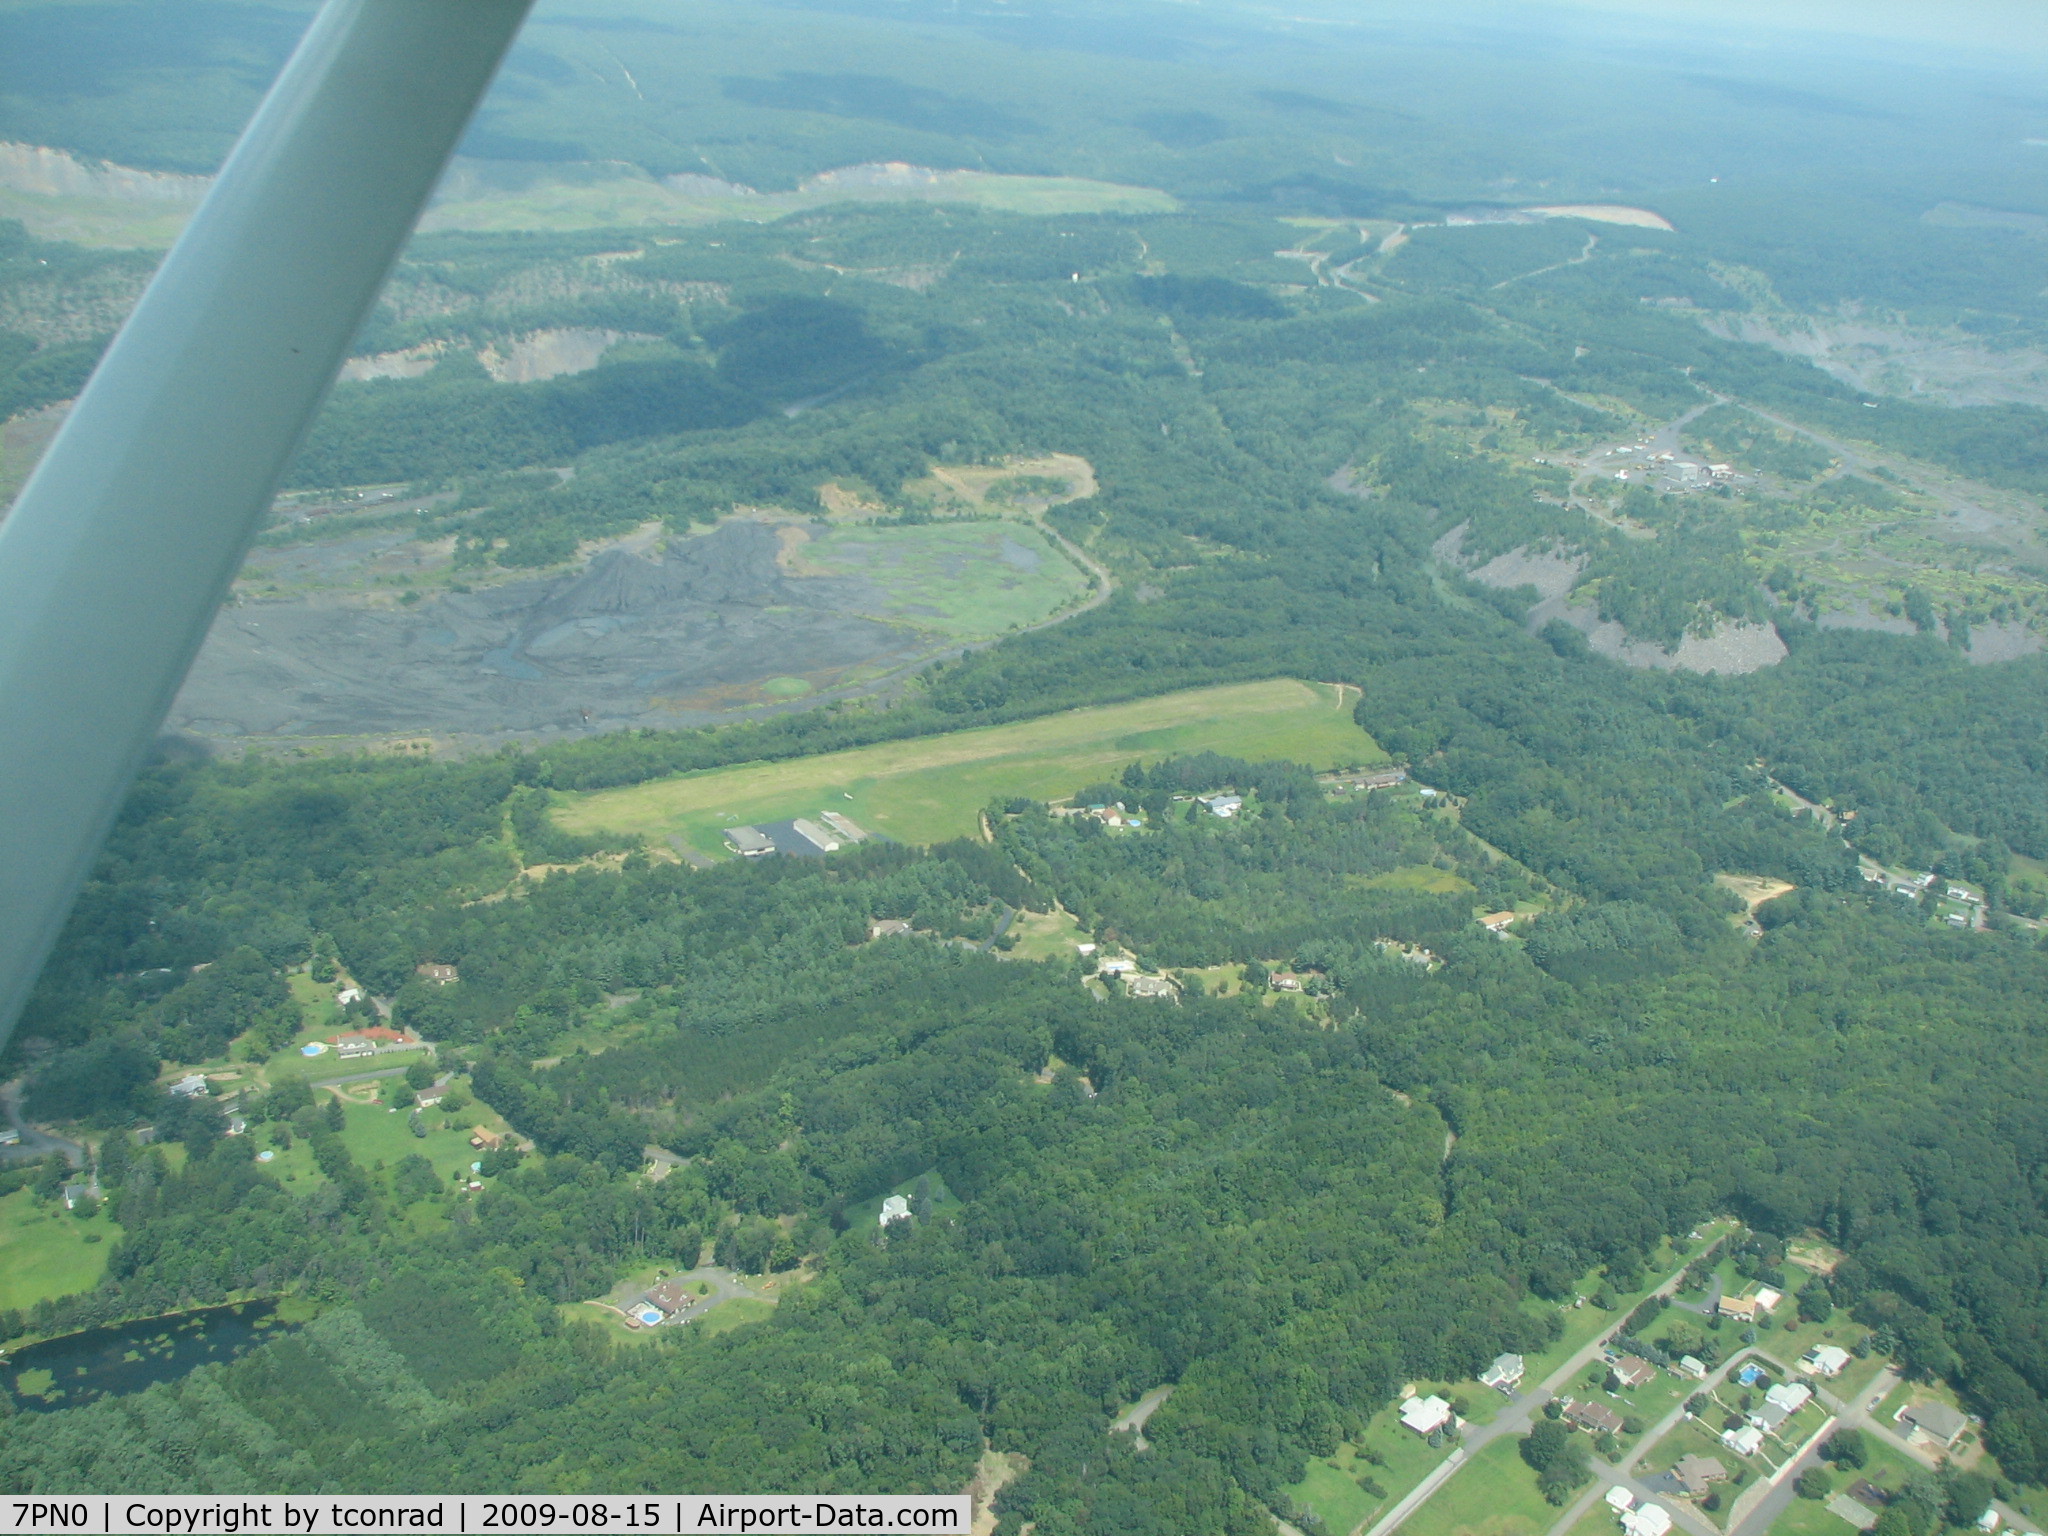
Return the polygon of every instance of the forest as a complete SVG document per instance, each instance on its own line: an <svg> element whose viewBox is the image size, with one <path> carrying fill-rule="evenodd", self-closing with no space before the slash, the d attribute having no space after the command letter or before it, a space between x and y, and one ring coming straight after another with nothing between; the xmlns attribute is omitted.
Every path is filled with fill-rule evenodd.
<svg viewBox="0 0 2048 1536"><path fill-rule="evenodd" d="M1799 298L1839 294L1888 226L1871 214L1831 253L1765 252L1764 213L1620 233L1574 220L1450 227L1435 196L1281 175L1294 151L1232 146L1234 122L1185 112L1152 75L1106 169L1174 181L1180 213L1034 216L957 205L850 203L767 222L419 238L357 348L427 366L339 385L291 474L295 493L403 484L416 506L268 529L267 548L370 528L441 546L464 584L512 580L650 523L678 535L750 508L907 521L945 515L931 472L1057 453L1086 459L1099 489L1042 517L1116 576L1113 596L1064 622L950 656L901 686L693 730L569 734L470 754L164 746L143 771L2 1062L33 1116L93 1143L111 1237L97 1283L0 1312L0 1346L253 1297L290 1303L290 1322L238 1360L83 1405L0 1395L0 1486L10 1491L412 1489L958 1491L989 1450L1024 1460L997 1504L1001 1534L1325 1532L1288 1491L1414 1382L1554 1344L1578 1295L1636 1291L1659 1246L1729 1216L1757 1254L1822 1240L1845 1255L1812 1298L1877 1329L1915 1380L1945 1383L1978 1416L2006 1497L2048 1487L2048 1142L2037 861L2048 861L2048 654L1973 666L1970 627L2048 618L2024 570L1907 599L1909 635L1821 627L1820 576L1789 533L1906 517L1909 490L1839 469L1820 437L2023 497L2048 493L2041 410L1882 398L1701 323L1759 300L1729 263L1746 251ZM1148 752L1071 794L1137 814L1117 829L1036 799L981 806L983 837L691 866L660 843L570 834L553 818L559 795L1011 721L1206 684L1283 677L1331 682L1411 784L1336 794L1311 764ZM341 1097L279 1073L233 1106L165 1091L189 1069L250 1067L288 1054L341 974L367 991L335 1024L388 1019L437 1044L393 1144L424 1149L470 1123L414 1107L436 1074L510 1135L450 1177L422 1151L366 1153ZM715 86L735 110L825 119L832 154L961 135L1027 169L1055 113L795 56ZM0 418L67 399L119 317L113 298L62 336L27 331L42 283L126 293L144 262L1 231ZM1520 550L1575 560L1599 616L1665 647L1730 620L1774 625L1787 654L1754 674L1626 669L1467 571ZM629 1335L592 1305L629 1277L707 1260L777 1284L778 1304L744 1326ZM1575 501L1569 459L1694 412L1688 444L1741 462L1743 489ZM512 69L525 94L478 130L546 149L541 101L573 95L563 24ZM519 383L491 374L486 349L566 328L609 336L596 366ZM1972 883L1987 917L1965 931L1865 879L1863 856ZM1882 282L1918 305L1954 298L1932 270L1964 237L1914 226ZM1149 1000L1105 983L1074 942L1118 947L1175 988ZM828 168L765 136L743 151L764 185ZM55 1165L5 1175L7 1194L55 1217L65 1176ZM230 96L254 65L220 34L195 59ZM608 118L556 156L655 149ZM1298 91L1264 107L1344 123L1372 109ZM199 115L162 164L204 165L221 130ZM1113 1416L1166 1384L1141 1452ZM1948 544L1938 573L1980 575L2004 555ZM2005 304L2012 271L1984 246L1977 296ZM1945 1511L1914 1505L1883 1536L1936 1536ZM1717 874L1791 887L1749 913ZM1049 958L1026 958L1015 923L1066 931ZM908 1225L877 1226L883 1195L923 1189ZM58 121L63 103L13 101L10 121ZM0 32L71 57L13 11ZM125 151L139 130L117 115L97 142ZM1793 814L1788 788L1842 819Z"/></svg>

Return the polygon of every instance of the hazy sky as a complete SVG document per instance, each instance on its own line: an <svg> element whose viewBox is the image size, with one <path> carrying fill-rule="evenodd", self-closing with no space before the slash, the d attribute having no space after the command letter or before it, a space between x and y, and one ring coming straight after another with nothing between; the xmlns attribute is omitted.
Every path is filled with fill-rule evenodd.
<svg viewBox="0 0 2048 1536"><path fill-rule="evenodd" d="M1579 8L1618 12L1661 21L1698 22L1723 30L1751 27L1768 30L1796 29L1923 45L1931 43L2011 55L2048 56L2048 0L1573 0Z"/></svg>

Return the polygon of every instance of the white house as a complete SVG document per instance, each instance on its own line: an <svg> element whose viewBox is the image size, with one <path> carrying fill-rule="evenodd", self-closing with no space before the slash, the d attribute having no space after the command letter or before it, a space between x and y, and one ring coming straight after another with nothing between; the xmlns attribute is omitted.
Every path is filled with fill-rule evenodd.
<svg viewBox="0 0 2048 1536"><path fill-rule="evenodd" d="M891 1195L884 1200L878 1218L878 1225L885 1227L892 1221L910 1218L911 1212L908 1199L900 1195Z"/></svg>
<svg viewBox="0 0 2048 1536"><path fill-rule="evenodd" d="M203 1074L195 1072L187 1075L171 1086L170 1093L175 1096L188 1098L202 1095L207 1092L207 1081Z"/></svg>
<svg viewBox="0 0 2048 1536"><path fill-rule="evenodd" d="M1233 794L1219 794L1201 801L1213 815L1224 818L1234 817L1243 807L1243 797Z"/></svg>
<svg viewBox="0 0 2048 1536"><path fill-rule="evenodd" d="M1747 1456L1754 1455L1760 1450L1763 1442L1763 1431L1752 1425L1745 1425L1738 1429L1723 1431L1720 1437L1723 1443L1739 1454Z"/></svg>
<svg viewBox="0 0 2048 1536"><path fill-rule="evenodd" d="M1504 1353L1496 1358L1480 1378L1482 1383L1511 1396L1518 1388L1525 1374L1525 1361L1520 1354Z"/></svg>
<svg viewBox="0 0 2048 1536"><path fill-rule="evenodd" d="M1676 1368L1679 1373L1694 1380L1701 1380L1705 1378L1707 1371L1705 1364L1696 1357L1689 1355L1684 1355L1678 1360Z"/></svg>
<svg viewBox="0 0 2048 1536"><path fill-rule="evenodd" d="M1831 1378L1837 1376L1846 1366L1851 1357L1848 1351L1836 1345L1821 1345L1809 1350L1802 1360L1802 1366L1816 1376Z"/></svg>
<svg viewBox="0 0 2048 1536"><path fill-rule="evenodd" d="M1772 1386L1765 1394L1766 1401L1770 1406L1780 1409L1788 1416L1799 1411L1813 1396L1812 1388L1802 1383L1787 1383Z"/></svg>
<svg viewBox="0 0 2048 1536"><path fill-rule="evenodd" d="M1634 1510L1621 1516L1621 1525L1628 1536L1667 1536L1673 1525L1672 1515L1662 1505L1646 1502Z"/></svg>
<svg viewBox="0 0 2048 1536"><path fill-rule="evenodd" d="M1411 1397L1402 1404L1399 1415L1403 1424L1418 1434L1426 1436L1449 1424L1454 1418L1449 1402L1438 1396L1432 1395L1427 1397Z"/></svg>
<svg viewBox="0 0 2048 1536"><path fill-rule="evenodd" d="M346 1007L355 1002L362 1001L365 995L360 987L350 986L338 990L336 997L336 1002L339 1006Z"/></svg>
<svg viewBox="0 0 2048 1536"><path fill-rule="evenodd" d="M1607 1504L1619 1514L1632 1510L1635 1503L1634 1496L1630 1490L1620 1485L1613 1485L1604 1497Z"/></svg>

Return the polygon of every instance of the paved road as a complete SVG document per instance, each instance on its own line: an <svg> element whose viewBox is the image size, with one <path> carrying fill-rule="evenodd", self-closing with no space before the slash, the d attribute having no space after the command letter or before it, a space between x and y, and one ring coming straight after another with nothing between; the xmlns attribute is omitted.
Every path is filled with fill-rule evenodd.
<svg viewBox="0 0 2048 1536"><path fill-rule="evenodd" d="M1576 1378L1620 1330L1630 1314L1624 1311L1614 1323L1570 1356L1540 1384L1517 1395L1491 1423L1467 1431L1461 1446L1464 1455L1453 1465L1448 1461L1371 1527L1364 1536L1387 1536L1442 1487L1454 1472L1503 1435L1526 1433L1543 1404L1560 1388ZM1681 1265L1649 1295L1672 1296L1686 1270Z"/></svg>
<svg viewBox="0 0 2048 1536"><path fill-rule="evenodd" d="M74 1169L83 1168L86 1163L86 1151L80 1144L49 1134L34 1127L22 1116L19 1102L22 1083L18 1080L0 1087L0 1110L20 1135L19 1145L0 1147L0 1162L19 1162L45 1157L53 1152L61 1152Z"/></svg>

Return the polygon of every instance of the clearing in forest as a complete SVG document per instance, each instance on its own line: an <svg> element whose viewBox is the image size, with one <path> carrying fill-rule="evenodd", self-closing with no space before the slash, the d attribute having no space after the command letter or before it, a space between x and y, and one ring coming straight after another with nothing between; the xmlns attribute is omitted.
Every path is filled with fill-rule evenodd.
<svg viewBox="0 0 2048 1536"><path fill-rule="evenodd" d="M924 844L977 834L979 811L993 800L1014 796L1058 800L1134 761L1209 750L1254 761L1283 759L1319 768L1381 762L1386 754L1350 717L1356 691L1348 686L1277 679L1187 691L1121 704L1086 708L1023 722L892 742L812 757L708 770L617 789L560 798L553 814L568 831L642 834L657 842L673 838L714 857L728 857L725 828L838 810L864 829L902 842Z"/></svg>

